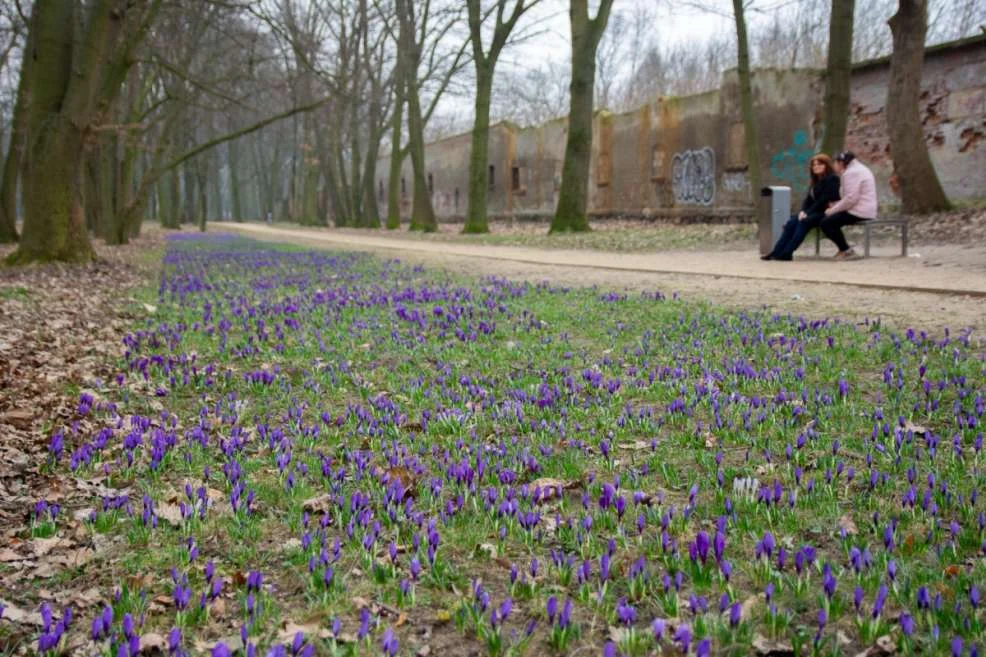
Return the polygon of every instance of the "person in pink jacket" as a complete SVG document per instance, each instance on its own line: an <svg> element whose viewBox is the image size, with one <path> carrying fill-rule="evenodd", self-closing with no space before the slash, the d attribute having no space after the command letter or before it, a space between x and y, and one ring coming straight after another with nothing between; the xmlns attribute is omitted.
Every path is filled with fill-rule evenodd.
<svg viewBox="0 0 986 657"><path fill-rule="evenodd" d="M877 218L877 196L875 178L871 171L857 159L851 151L844 151L835 156L835 170L841 177L841 198L827 209L820 225L822 232L835 243L839 250L835 257L841 260L857 258L853 249L848 245L841 227Z"/></svg>

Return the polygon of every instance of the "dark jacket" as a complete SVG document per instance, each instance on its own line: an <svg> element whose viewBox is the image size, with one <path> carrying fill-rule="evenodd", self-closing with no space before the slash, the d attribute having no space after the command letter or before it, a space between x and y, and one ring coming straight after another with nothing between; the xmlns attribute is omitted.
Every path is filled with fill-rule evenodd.
<svg viewBox="0 0 986 657"><path fill-rule="evenodd" d="M806 215L810 217L823 214L830 204L840 200L840 180L837 174L831 173L810 187L808 192L802 204L801 209Z"/></svg>

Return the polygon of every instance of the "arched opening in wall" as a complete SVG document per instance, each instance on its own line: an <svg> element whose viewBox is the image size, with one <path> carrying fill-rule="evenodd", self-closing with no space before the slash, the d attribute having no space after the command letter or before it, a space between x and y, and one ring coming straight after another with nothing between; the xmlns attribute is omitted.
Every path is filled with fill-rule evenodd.
<svg viewBox="0 0 986 657"><path fill-rule="evenodd" d="M490 164L488 168L488 187L490 191L495 191L495 165Z"/></svg>
<svg viewBox="0 0 986 657"><path fill-rule="evenodd" d="M381 178L378 182L378 200L383 202L384 198L384 184Z"/></svg>
<svg viewBox="0 0 986 657"><path fill-rule="evenodd" d="M432 173L429 172L427 178L427 182L428 186L429 194L433 194L434 192L434 188L433 177Z"/></svg>
<svg viewBox="0 0 986 657"><path fill-rule="evenodd" d="M514 166L511 170L511 187L512 191L516 191L520 190L521 182L520 167Z"/></svg>
<svg viewBox="0 0 986 657"><path fill-rule="evenodd" d="M457 213L459 209L460 195L460 191L458 187L454 188L454 209Z"/></svg>
<svg viewBox="0 0 986 657"><path fill-rule="evenodd" d="M402 197L406 197L407 193L406 188L406 181L404 177L401 177L400 188Z"/></svg>

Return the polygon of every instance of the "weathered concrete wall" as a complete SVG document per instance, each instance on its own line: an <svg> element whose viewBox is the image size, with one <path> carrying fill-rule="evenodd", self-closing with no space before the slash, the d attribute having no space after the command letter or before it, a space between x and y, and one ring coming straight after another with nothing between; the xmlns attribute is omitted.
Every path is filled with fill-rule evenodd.
<svg viewBox="0 0 986 657"><path fill-rule="evenodd" d="M631 112L617 114L601 111L595 116L589 191L589 211L598 216L640 216L688 218L749 218L759 194L750 188L736 73L725 74L720 89L687 97L659 98ZM978 37L927 50L922 115L932 159L949 196L954 199L986 197L986 54L986 38ZM790 185L798 202L808 181L807 166L820 133L824 86L822 72L807 70L757 70L753 77L754 97L761 139L760 150L763 183ZM568 122L563 118L523 130L503 122L490 128L489 159L492 175L489 194L489 214L494 217L538 218L550 216L557 202ZM852 81L852 108L847 145L877 173L882 202L896 203L890 184L891 166L884 110L889 69L886 58L855 66ZM468 133L428 144L426 157L436 212L445 221L463 217L467 204L470 138ZM410 211L411 169L409 160L402 171L407 192L401 207L405 215ZM388 158L378 163L377 176L386 185Z"/></svg>

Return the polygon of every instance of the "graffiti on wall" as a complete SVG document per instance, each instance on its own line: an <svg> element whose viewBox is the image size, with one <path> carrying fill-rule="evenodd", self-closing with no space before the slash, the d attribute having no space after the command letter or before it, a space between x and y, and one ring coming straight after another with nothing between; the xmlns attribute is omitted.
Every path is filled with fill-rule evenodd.
<svg viewBox="0 0 986 657"><path fill-rule="evenodd" d="M795 130L792 139L792 146L773 155L770 164L770 173L776 179L787 184L793 188L799 189L808 185L807 165L814 153L814 149L810 143L808 133L804 130Z"/></svg>
<svg viewBox="0 0 986 657"><path fill-rule="evenodd" d="M723 189L727 192L748 195L750 184L745 172L728 172L723 175Z"/></svg>
<svg viewBox="0 0 986 657"><path fill-rule="evenodd" d="M673 156L671 173L672 191L676 203L687 204L712 205L715 197L715 179L716 173L714 152L709 146L696 150L688 150L677 153Z"/></svg>

